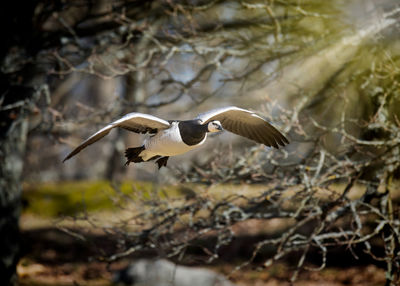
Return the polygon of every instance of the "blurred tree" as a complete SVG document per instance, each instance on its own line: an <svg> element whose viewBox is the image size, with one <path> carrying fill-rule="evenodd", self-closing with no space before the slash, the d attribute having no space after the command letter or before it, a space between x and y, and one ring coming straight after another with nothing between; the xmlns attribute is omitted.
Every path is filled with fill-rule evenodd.
<svg viewBox="0 0 400 286"><path fill-rule="evenodd" d="M8 284L15 271L15 267L18 260L19 250L18 220L20 210L21 188L21 175L23 166L25 146L29 129L28 117L34 115L48 116L48 111L40 108L44 103L47 108L51 100L48 91L49 77L49 69L55 69L55 61L48 58L49 54L66 45L61 39L72 32L69 25L76 26L80 21L92 19L93 21L102 16L101 10L108 1L98 1L95 5L91 2L71 1L67 3L63 1L14 1L2 6L1 19L2 43L0 50L1 69L0 74L1 89L0 98L0 194L0 242L2 246L0 252L0 281ZM118 25L110 22L103 22L88 27L80 31L83 35L91 36ZM76 64L86 59L85 48L77 53ZM93 47L86 45L87 50ZM125 3L119 2L119 7Z"/></svg>
<svg viewBox="0 0 400 286"><path fill-rule="evenodd" d="M0 79L0 176L0 242L2 246L0 252L0 280L7 285L15 271L15 267L18 260L19 248L18 222L20 209L21 187L21 176L23 164L23 159L28 129L27 117L31 111L30 106L37 94L33 85L28 83L41 74L35 66L23 60L28 60L30 54L38 52L32 39L36 32L32 25L32 19L34 14L35 4L31 2L27 3L15 1L8 4L6 9L3 3L1 17L2 44L0 48L0 60L1 64ZM17 5L22 4L24 9Z"/></svg>
<svg viewBox="0 0 400 286"><path fill-rule="evenodd" d="M391 163L385 171L390 178L399 165L391 161L399 145L395 136L398 108L392 106L399 102L397 58L389 57L385 64L376 57L377 65L351 66L354 59L361 55L370 54L371 48L362 54L361 46L395 25L398 12L391 1L352 1L356 8L362 7L365 11L356 23L348 21L358 13L349 13L348 17L340 16L344 1L293 0L281 1L218 1L212 0L152 1L140 0L88 1L38 0L33 1L14 1L2 11L1 80L0 111L1 121L0 154L1 158L0 175L0 241L3 246L0 261L1 281L8 281L14 271L18 255L17 239L22 167L28 132L57 137L80 131L85 124L105 123L109 119L127 111L163 108L175 103L177 113L195 107L212 97L222 99L229 98L245 107L261 103L259 110L267 111L266 102L279 101L278 107L270 111L275 112L283 106L295 111L284 114L282 121L288 123L287 130L308 146L318 146L323 148L304 148L302 158L293 163L303 167L300 177L291 177L287 171L277 172L278 178L286 175L294 182L301 182L307 191L313 190L313 183L322 182L333 174L322 170L337 170L338 166L346 166L343 160L335 161L336 155L347 160L350 149L362 146L364 155L369 152L368 147L391 142L382 152ZM112 104L98 102L99 95L85 95L90 107L76 100L70 105L65 104L66 100L51 93L75 73L106 80L123 78L122 93L110 100ZM255 178L258 174L254 168L243 170L232 168L226 178ZM377 118L365 133L348 115L358 113L361 119L369 121L372 113ZM109 153L107 177L114 177L118 146ZM350 176L350 188L358 178L359 169L347 167L346 172L335 174L342 178ZM347 97L339 105L334 105L345 91L350 94L359 87L367 98ZM336 152L344 137L355 144ZM330 206L315 211L323 223ZM259 162L271 159L268 154L257 152ZM211 177L229 171L210 168L212 172ZM307 167L316 171L310 185ZM352 80L355 73L363 76L362 84ZM391 53L395 53L396 42L388 40ZM313 132L317 131L318 137L298 136ZM356 162L355 167L371 167L364 163ZM319 244L324 238L314 235L314 241ZM374 76L377 67L384 77ZM317 206L304 204L308 211ZM396 89L387 88L394 80ZM325 158L330 158L331 165L325 165ZM387 253L393 253L397 247L391 247ZM301 219L304 213L299 211L296 215ZM395 258L387 263L395 266ZM326 254L324 246L320 243L322 252ZM291 251L295 247L289 246L285 251ZM79 109L91 110L82 114ZM215 219L221 219L217 210ZM311 110L315 118L309 119ZM355 206L345 205L347 210ZM338 92L337 85L343 92Z"/></svg>

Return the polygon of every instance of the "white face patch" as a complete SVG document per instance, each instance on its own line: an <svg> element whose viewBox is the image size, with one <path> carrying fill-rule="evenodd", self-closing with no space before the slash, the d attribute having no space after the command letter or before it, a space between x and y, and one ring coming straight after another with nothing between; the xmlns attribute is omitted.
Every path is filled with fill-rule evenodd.
<svg viewBox="0 0 400 286"><path fill-rule="evenodd" d="M208 132L218 132L223 130L222 126L220 122L216 120L209 122L208 125Z"/></svg>

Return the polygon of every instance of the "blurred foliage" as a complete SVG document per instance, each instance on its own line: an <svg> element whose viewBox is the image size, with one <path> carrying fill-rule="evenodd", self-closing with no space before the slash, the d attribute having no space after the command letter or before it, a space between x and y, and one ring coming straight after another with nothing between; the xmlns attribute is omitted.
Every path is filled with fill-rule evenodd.
<svg viewBox="0 0 400 286"><path fill-rule="evenodd" d="M125 181L117 186L112 184L108 181L72 181L70 182L40 183L25 183L23 187L23 199L26 205L24 212L28 214L33 214L50 217L69 216L79 215L81 213L106 210L116 210L122 207L131 200L139 199L142 200L149 200L156 195L163 199L167 196L175 196L185 192L173 186L158 188L151 182L133 182Z"/></svg>
<svg viewBox="0 0 400 286"><path fill-rule="evenodd" d="M110 199L113 194L113 190L108 181L99 181L93 182L81 181L79 182L49 183L37 184L25 184L23 188L23 199L26 203L25 212L39 215L53 217L65 215L75 215L85 211L89 212L99 210L115 209L116 207ZM121 186L121 191L126 192L131 189L127 183ZM139 189L147 189L149 184L137 185Z"/></svg>
<svg viewBox="0 0 400 286"><path fill-rule="evenodd" d="M25 187L24 195L32 213L50 216L123 209L131 202L136 210L116 227L97 224L98 228L121 238L118 251L100 258L111 261L142 251L154 251L160 256L183 258L195 247L207 263L218 259L224 248L235 243L235 228L242 223L248 228L257 220L256 229L262 230L279 221L285 228L270 236L254 240L244 262L237 269L262 259L263 266L270 266L293 254L296 264L291 280L295 281L300 271L310 269L308 261L311 251L318 254L317 271L329 265L330 250L345 245L356 258L361 253L385 265L388 285L399 280L399 258L398 182L394 180L399 176L400 125L398 4L393 1L342 0L198 1L80 1L41 1L32 11L32 24L29 28L40 27L27 38L35 45L14 45L1 66L13 84L31 84L35 90L35 98L8 103L4 108L10 123L21 106L30 111L30 142L25 164L25 173L38 175L39 180L84 179L96 177L114 178L127 170L118 159L127 140L119 133L104 140L104 148L86 150L74 161L60 167L60 156L68 150L65 143L74 146L94 129L127 112L140 111L173 117L228 103L253 108L279 126L292 141L286 148L275 152L258 145L238 152L204 153L188 167L171 168L166 176L173 174L179 182L191 182L188 186L161 187L148 183L123 181L121 185L106 182L50 183ZM156 178L159 174L150 169L135 175ZM241 191L220 183L236 182ZM209 186L219 185L219 191L207 193ZM254 190L245 190L243 183L253 184ZM260 190L254 183L264 184ZM46 149L45 155L36 151ZM72 134L70 142L64 138Z"/></svg>
<svg viewBox="0 0 400 286"><path fill-rule="evenodd" d="M223 200L235 194L252 195L258 194L262 190L266 185L219 184L210 186L205 190L204 185L198 184L158 185L153 182L144 181L140 182L126 181L117 184L109 181L69 181L71 182L35 183L24 183L23 188L23 199L25 203L24 213L55 218L65 216L73 216L82 213L88 213L111 210L116 211L126 207L135 202L138 204L143 203L144 208L151 206L154 199L167 206L169 201L177 201L182 204L187 199L193 199L205 192L216 200Z"/></svg>

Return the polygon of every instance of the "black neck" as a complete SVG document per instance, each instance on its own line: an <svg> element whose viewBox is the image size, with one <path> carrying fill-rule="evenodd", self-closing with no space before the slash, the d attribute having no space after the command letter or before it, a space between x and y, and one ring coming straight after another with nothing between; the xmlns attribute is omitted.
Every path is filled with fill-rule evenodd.
<svg viewBox="0 0 400 286"><path fill-rule="evenodd" d="M184 143L190 146L196 145L200 143L205 137L207 132L208 132L208 128L207 124L205 125L200 124L200 121L196 120L189 120L185 121L180 121L178 124L179 129L181 137Z"/></svg>

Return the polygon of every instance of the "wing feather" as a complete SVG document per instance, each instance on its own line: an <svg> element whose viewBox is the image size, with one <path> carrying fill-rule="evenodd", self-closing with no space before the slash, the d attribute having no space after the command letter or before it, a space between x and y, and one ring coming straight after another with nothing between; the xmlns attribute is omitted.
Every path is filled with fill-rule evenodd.
<svg viewBox="0 0 400 286"><path fill-rule="evenodd" d="M267 133L262 133L262 131L257 128L253 130L255 131L255 132L258 137L259 140L256 142L263 144L261 143L266 142L270 145L274 145L274 138L270 135Z"/></svg>
<svg viewBox="0 0 400 286"><path fill-rule="evenodd" d="M123 128L136 133L144 133L148 132L153 133L160 129L166 129L170 127L169 122L160 118L151 115L139 113L130 113L117 120L109 124L95 133L83 142L70 153L67 155L63 161L64 162L74 156L82 150L88 146L96 142L107 135L114 128L118 127Z"/></svg>
<svg viewBox="0 0 400 286"><path fill-rule="evenodd" d="M289 143L288 139L267 121L263 118L251 111L232 106L212 110L199 115L197 119L201 120L202 124L206 124L211 121L216 120L220 121L223 128L231 132L255 141L259 143L277 148L284 146Z"/></svg>

